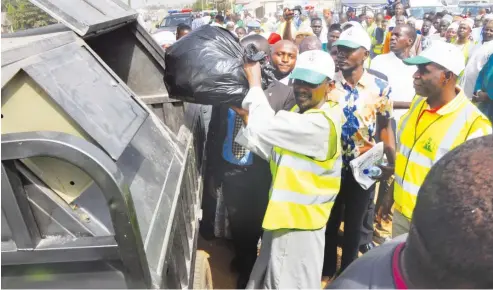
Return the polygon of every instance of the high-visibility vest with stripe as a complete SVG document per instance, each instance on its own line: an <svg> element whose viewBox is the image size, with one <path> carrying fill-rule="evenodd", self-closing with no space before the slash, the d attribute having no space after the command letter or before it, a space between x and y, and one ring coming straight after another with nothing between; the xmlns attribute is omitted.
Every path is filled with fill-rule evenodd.
<svg viewBox="0 0 493 290"><path fill-rule="evenodd" d="M465 99L459 102L456 109L441 116L433 122L422 132L417 132L418 119L427 106L426 98L416 96L409 111L402 117L398 128L397 135L398 149L396 157L395 178L394 191L395 209L411 220L416 203L418 192L432 166L442 158L447 153L466 141L469 135L473 125L476 120L483 117L480 112L462 93L456 97Z"/></svg>
<svg viewBox="0 0 493 290"><path fill-rule="evenodd" d="M321 161L278 147L274 147L270 163L272 175L272 182L269 201L263 222L263 228L267 230L289 229L312 230L323 228L327 222L336 197L340 190L342 161L341 154L341 110L338 104L331 102L327 102L319 109L308 110L303 114L323 114L330 124L329 141L328 160Z"/></svg>

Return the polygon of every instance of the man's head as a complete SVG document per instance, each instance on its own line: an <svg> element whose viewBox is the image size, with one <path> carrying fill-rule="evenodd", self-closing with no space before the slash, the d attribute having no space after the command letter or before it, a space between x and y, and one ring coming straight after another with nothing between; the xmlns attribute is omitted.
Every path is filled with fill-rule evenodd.
<svg viewBox="0 0 493 290"><path fill-rule="evenodd" d="M399 15L395 17L395 20L396 26L398 25L402 25L406 24L406 17L403 15Z"/></svg>
<svg viewBox="0 0 493 290"><path fill-rule="evenodd" d="M340 24L333 24L329 27L328 38L328 47L331 47L333 43L339 39L341 32L342 34L342 29Z"/></svg>
<svg viewBox="0 0 493 290"><path fill-rule="evenodd" d="M455 40L455 39L457 36L457 32L459 27L458 23L455 23L455 22L451 24L447 29L445 36L447 42L450 43Z"/></svg>
<svg viewBox="0 0 493 290"><path fill-rule="evenodd" d="M364 63L369 56L369 51L371 47L371 40L366 31L359 27L356 26L342 32L340 38L333 44L338 46L338 55L337 60L339 68L343 72L350 72L358 68L363 66Z"/></svg>
<svg viewBox="0 0 493 290"><path fill-rule="evenodd" d="M271 60L276 70L276 75L280 79L285 77L291 73L295 66L298 54L298 47L291 41L285 40L281 40L274 44L272 48Z"/></svg>
<svg viewBox="0 0 493 290"><path fill-rule="evenodd" d="M222 25L224 24L224 16L219 14L215 16L215 22Z"/></svg>
<svg viewBox="0 0 493 290"><path fill-rule="evenodd" d="M409 17L407 20L406 24L412 26L414 30L415 29L416 31L416 18L412 17Z"/></svg>
<svg viewBox="0 0 493 290"><path fill-rule="evenodd" d="M438 31L436 32L440 32L440 23L443 16L441 13L437 13L434 18L433 23L434 28Z"/></svg>
<svg viewBox="0 0 493 290"><path fill-rule="evenodd" d="M335 64L335 71L338 72L340 70L338 65L337 58L338 51L337 46L333 45L334 46L330 47L330 51L329 52Z"/></svg>
<svg viewBox="0 0 493 290"><path fill-rule="evenodd" d="M356 12L354 8L349 8L347 12L348 19L349 18L353 18L355 16Z"/></svg>
<svg viewBox="0 0 493 290"><path fill-rule="evenodd" d="M423 22L422 28L421 31L424 36L428 36L430 32L430 30L432 26L432 21L429 19L425 19Z"/></svg>
<svg viewBox="0 0 493 290"><path fill-rule="evenodd" d="M460 22L458 32L457 30L458 39L463 41L468 39L472 31L472 25L470 21L465 20Z"/></svg>
<svg viewBox="0 0 493 290"><path fill-rule="evenodd" d="M262 51L266 54L266 59L269 59L271 50L268 41L262 36L257 34L253 34L245 37L240 41L241 46L246 48L248 45L252 44L258 49L256 50Z"/></svg>
<svg viewBox="0 0 493 290"><path fill-rule="evenodd" d="M339 18L339 24L341 24L341 25L347 22L348 22L348 18L347 15L342 13Z"/></svg>
<svg viewBox="0 0 493 290"><path fill-rule="evenodd" d="M244 37L245 37L247 33L245 28L241 27L237 27L235 31L237 35L240 40Z"/></svg>
<svg viewBox="0 0 493 290"><path fill-rule="evenodd" d="M377 15L376 13L375 20L376 24L380 26L381 26L384 19L384 15L382 13L378 13Z"/></svg>
<svg viewBox="0 0 493 290"><path fill-rule="evenodd" d="M417 94L428 98L439 99L442 95L442 91L447 90L451 92L455 91L457 78L465 68L465 59L463 54L455 45L439 41L432 43L430 47L421 52L418 56L406 59L403 62L409 65L417 65L418 69L413 76L414 80L414 87Z"/></svg>
<svg viewBox="0 0 493 290"><path fill-rule="evenodd" d="M315 50L322 50L322 44L318 37L316 36L308 36L302 41L299 47L299 53L301 54L306 51Z"/></svg>
<svg viewBox="0 0 493 290"><path fill-rule="evenodd" d="M318 37L320 37L323 27L322 20L319 18L313 18L311 22L311 27L313 31L314 34Z"/></svg>
<svg viewBox="0 0 493 290"><path fill-rule="evenodd" d="M403 269L406 277L414 288L442 289L451 288L476 289L485 289L492 288L493 282L493 232L493 176L493 136L489 135L468 141L447 154L432 167L419 191L410 231L404 250Z"/></svg>
<svg viewBox="0 0 493 290"><path fill-rule="evenodd" d="M177 27L176 36L176 40L178 40L185 36L192 31L191 27L185 24L179 24Z"/></svg>
<svg viewBox="0 0 493 290"><path fill-rule="evenodd" d="M360 23L364 23L366 20L366 14L363 14L363 13L359 15L358 18Z"/></svg>
<svg viewBox="0 0 493 290"><path fill-rule="evenodd" d="M483 23L483 18L482 20L483 16L481 15L479 15L475 17L474 20L474 28L479 27L481 27Z"/></svg>
<svg viewBox="0 0 493 290"><path fill-rule="evenodd" d="M226 29L232 32L236 29L234 29L235 23L231 21L230 21L226 23Z"/></svg>
<svg viewBox="0 0 493 290"><path fill-rule="evenodd" d="M330 9L323 9L323 16L326 22L326 23L330 24L332 21L332 13Z"/></svg>
<svg viewBox="0 0 493 290"><path fill-rule="evenodd" d="M481 8L479 11L479 15L481 15L482 16L486 14L486 9L485 8Z"/></svg>
<svg viewBox="0 0 493 290"><path fill-rule="evenodd" d="M385 18L382 22L382 28L385 32L387 30L389 25L389 21L386 19Z"/></svg>
<svg viewBox="0 0 493 290"><path fill-rule="evenodd" d="M293 88L297 105L302 113L312 109L319 108L327 101L326 97L330 91L334 88L335 65L330 55L324 51L318 50L310 50L299 55L296 66L291 75L291 79L294 79Z"/></svg>
<svg viewBox="0 0 493 290"><path fill-rule="evenodd" d="M397 26L393 29L392 34L390 41L390 50L396 54L396 55L400 55L407 51L409 51L416 39L417 35L416 30L411 26L407 24Z"/></svg>
<svg viewBox="0 0 493 290"><path fill-rule="evenodd" d="M493 40L493 19L489 20L488 19L483 27L482 38L483 36L483 42L488 42Z"/></svg>
<svg viewBox="0 0 493 290"><path fill-rule="evenodd" d="M438 32L440 33L442 37L444 37L446 32L448 28L451 24L451 23L448 19L444 19L442 18L440 22L439 28Z"/></svg>
<svg viewBox="0 0 493 290"><path fill-rule="evenodd" d="M374 23L375 17L373 12L369 11L367 11L366 14L366 22L368 26L370 26Z"/></svg>
<svg viewBox="0 0 493 290"><path fill-rule="evenodd" d="M396 4L394 10L395 16L404 15L404 6L400 3L398 4Z"/></svg>
<svg viewBox="0 0 493 290"><path fill-rule="evenodd" d="M299 46L305 37L311 36L314 35L313 30L312 31L311 27L304 27L302 26L295 34L295 44Z"/></svg>

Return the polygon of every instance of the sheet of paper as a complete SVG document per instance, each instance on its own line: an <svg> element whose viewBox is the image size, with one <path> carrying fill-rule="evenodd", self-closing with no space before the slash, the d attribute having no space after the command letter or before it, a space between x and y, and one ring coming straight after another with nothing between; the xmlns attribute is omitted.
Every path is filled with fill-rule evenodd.
<svg viewBox="0 0 493 290"><path fill-rule="evenodd" d="M366 190L372 186L376 181L363 173L364 170L369 168L375 165L381 164L384 156L384 146L383 142L380 142L371 149L362 155L356 158L350 162L350 166L356 181L359 183L362 188Z"/></svg>

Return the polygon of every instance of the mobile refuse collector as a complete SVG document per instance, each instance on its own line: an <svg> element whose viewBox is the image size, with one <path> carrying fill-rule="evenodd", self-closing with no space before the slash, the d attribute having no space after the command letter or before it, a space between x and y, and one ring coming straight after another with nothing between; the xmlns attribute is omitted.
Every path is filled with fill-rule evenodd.
<svg viewBox="0 0 493 290"><path fill-rule="evenodd" d="M246 289L284 289L289 288L319 289L323 263L325 228L332 207L340 188L341 161L341 112L336 99L330 94L334 87L335 64L329 54L320 50L314 50L300 54L292 74L294 94L297 105L290 112L282 111L275 114L261 88L261 71L258 63L249 63L244 66L250 89L242 104L242 108L234 108L242 117L245 124L236 137L237 142L270 162L272 181L268 205L263 222L264 233L262 237L262 246Z"/></svg>

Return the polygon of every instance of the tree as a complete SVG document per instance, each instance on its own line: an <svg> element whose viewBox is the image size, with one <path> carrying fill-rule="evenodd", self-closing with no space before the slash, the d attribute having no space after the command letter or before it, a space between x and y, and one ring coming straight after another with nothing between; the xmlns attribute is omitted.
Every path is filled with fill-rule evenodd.
<svg viewBox="0 0 493 290"><path fill-rule="evenodd" d="M42 27L51 24L57 23L57 21L48 14L28 1L29 0L2 0L1 5L2 11L7 11L7 16L11 23L14 31L32 28Z"/></svg>

